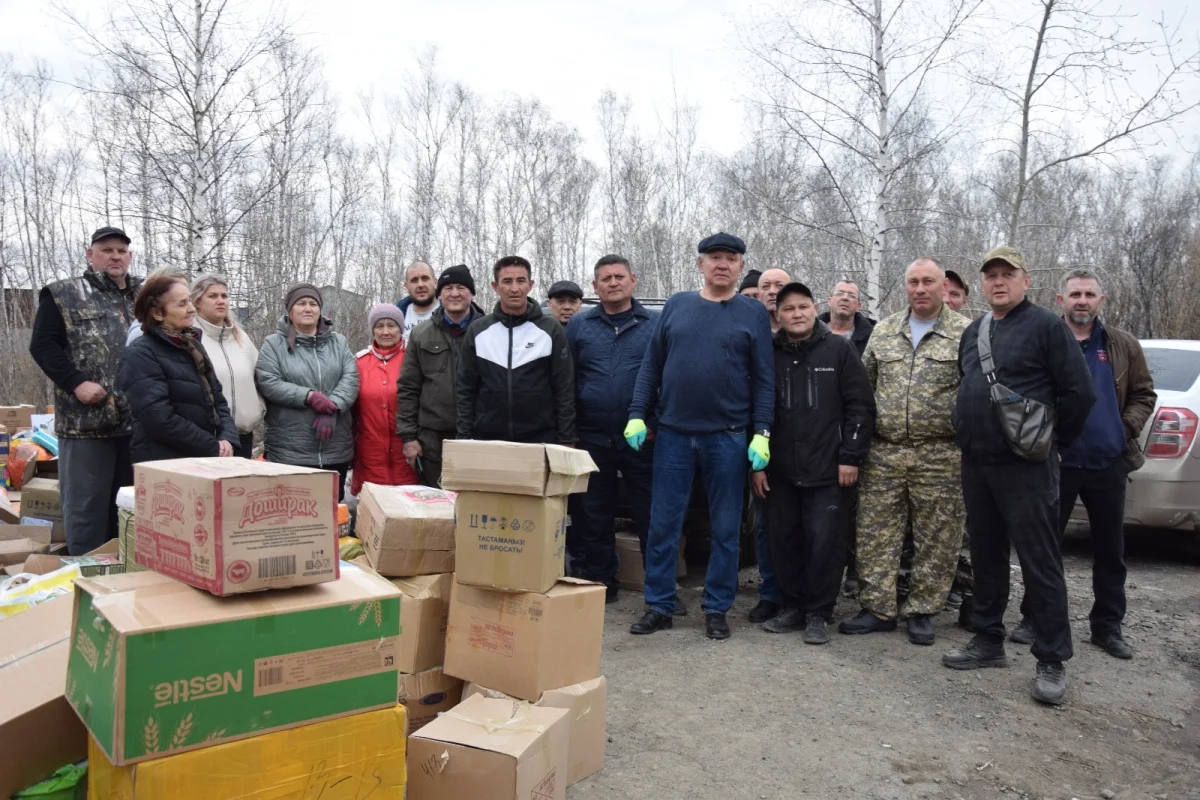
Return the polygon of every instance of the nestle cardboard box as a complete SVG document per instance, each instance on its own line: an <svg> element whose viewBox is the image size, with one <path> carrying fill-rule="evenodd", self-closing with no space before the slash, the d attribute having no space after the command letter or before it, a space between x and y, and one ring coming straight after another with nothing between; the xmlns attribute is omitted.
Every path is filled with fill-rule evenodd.
<svg viewBox="0 0 1200 800"><path fill-rule="evenodd" d="M37 525L0 525L0 566L23 564L31 555L48 553L51 545L51 528Z"/></svg>
<svg viewBox="0 0 1200 800"><path fill-rule="evenodd" d="M449 604L453 574L443 574L394 579L390 582L402 592L401 611L401 622L402 634L397 655L397 667L401 673L416 673L443 664Z"/></svg>
<svg viewBox="0 0 1200 800"><path fill-rule="evenodd" d="M20 614L0 620L0 796L5 798L47 777L64 765L85 759L87 752L87 733L65 698L73 603L68 597L57 597L32 607Z"/></svg>
<svg viewBox="0 0 1200 800"><path fill-rule="evenodd" d="M565 573L565 551L567 520L567 497L537 497L489 492L467 491L459 493L456 503L456 580L461 583L509 591L545 592Z"/></svg>
<svg viewBox="0 0 1200 800"><path fill-rule="evenodd" d="M570 728L568 755L568 786L603 769L606 743L606 707L607 685L606 678L600 677L590 681L545 692L535 705L541 707L567 709ZM470 682L463 691L464 700L476 695L500 699L515 700L511 696Z"/></svg>
<svg viewBox="0 0 1200 800"><path fill-rule="evenodd" d="M422 486L387 486L365 483L359 495L357 534L372 565L380 575L399 577L453 572L455 568L455 547L454 524L455 493Z"/></svg>
<svg viewBox="0 0 1200 800"><path fill-rule="evenodd" d="M11 435L22 430L32 428L32 416L35 410L33 405L24 404L15 406L0 406L0 425L4 425Z"/></svg>
<svg viewBox="0 0 1200 800"><path fill-rule="evenodd" d="M268 798L306 800L355 800L366 797L403 799L406 782L406 709L395 707L322 722L121 767L113 766L92 740L88 752L88 796L100 800L262 800Z"/></svg>
<svg viewBox="0 0 1200 800"><path fill-rule="evenodd" d="M455 677L478 683L527 701L536 701L545 691L599 678L605 596L604 585L564 577L545 593L506 593L455 583L452 588L446 647L445 672Z"/></svg>
<svg viewBox="0 0 1200 800"><path fill-rule="evenodd" d="M400 592L379 576L347 567L340 580L281 592L218 598L152 571L77 580L73 637L67 680L67 697L110 762L119 766L396 704L397 675L394 659L399 637Z"/></svg>
<svg viewBox="0 0 1200 800"><path fill-rule="evenodd" d="M408 708L410 732L414 732L436 719L439 713L447 711L458 705L462 698L463 688L462 680L445 675L441 666L413 674L399 674L398 703Z"/></svg>
<svg viewBox="0 0 1200 800"><path fill-rule="evenodd" d="M457 706L451 713L440 717L409 738L408 760L409 798L419 800L565 800L568 741L568 711L475 696Z"/></svg>
<svg viewBox="0 0 1200 800"><path fill-rule="evenodd" d="M619 569L616 577L621 588L640 592L644 591L645 571L639 541L636 535L624 532L617 532L615 541L617 554L619 559ZM687 572L685 556L686 539L681 537L676 574L677 578L686 576Z"/></svg>
<svg viewBox="0 0 1200 800"><path fill-rule="evenodd" d="M333 581L338 578L339 564L336 523L337 473L264 461L213 457L146 462L135 466L135 563L220 596Z"/></svg>
<svg viewBox="0 0 1200 800"><path fill-rule="evenodd" d="M598 470L589 454L584 450L555 445L523 444L498 441L450 440L443 444L442 488L458 491L483 491L535 496L559 496L586 491L589 474Z"/></svg>

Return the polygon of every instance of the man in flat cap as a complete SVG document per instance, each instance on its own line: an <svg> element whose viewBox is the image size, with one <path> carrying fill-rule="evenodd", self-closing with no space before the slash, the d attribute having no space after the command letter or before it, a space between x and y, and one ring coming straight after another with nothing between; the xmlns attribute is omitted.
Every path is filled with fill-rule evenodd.
<svg viewBox="0 0 1200 800"><path fill-rule="evenodd" d="M583 291L574 281L564 280L555 283L551 286L548 295L547 305L553 317L565 328L571 319L580 309L582 305Z"/></svg>
<svg viewBox="0 0 1200 800"><path fill-rule="evenodd" d="M739 537L748 458L754 471L765 469L769 460L769 439L774 409L774 377L770 324L764 305L737 293L737 281L744 267L745 242L735 236L720 232L699 242L697 265L704 278L701 291L677 293L667 301L652 336L636 382L624 438L637 451L647 439L646 417L658 404L659 418L654 459L654 489L646 555L645 615L630 627L633 634L647 634L671 627L675 598L675 572L682 529L693 479L698 469L708 499L711 525L711 547L702 608L706 617L706 635L716 640L730 637L726 616L733 603L737 585ZM747 430L754 432L747 450Z"/></svg>
<svg viewBox="0 0 1200 800"><path fill-rule="evenodd" d="M955 406L956 440L962 452L962 487L970 529L970 546L975 585L972 621L976 635L965 645L945 653L942 663L956 670L1007 666L1003 617L1009 597L1010 548L1016 549L1030 603L1034 635L1032 652L1038 663L1032 697L1047 704L1062 704L1067 686L1065 662L1073 656L1065 581L1059 543L1059 448L1073 443L1082 432L1096 396L1084 355L1065 323L1053 313L1029 302L1025 296L1031 282L1023 254L1014 247L999 247L983 257L981 284L990 312L971 323L962 336L958 364L962 377ZM1010 441L1001 423L992 386L1005 387L1005 402L1029 410L1031 401L1047 406L1056 437L1044 459ZM981 360L980 339L986 334L991 358L987 370Z"/></svg>
<svg viewBox="0 0 1200 800"><path fill-rule="evenodd" d="M128 274L132 256L129 237L119 228L106 226L94 231L84 254L88 265L80 276L50 283L41 290L30 343L31 356L55 386L55 432L59 440L59 478L68 553L82 556L118 535L115 496L120 487L133 484L130 451L132 424L130 404L115 386L130 325L134 323L133 304L142 279Z"/></svg>

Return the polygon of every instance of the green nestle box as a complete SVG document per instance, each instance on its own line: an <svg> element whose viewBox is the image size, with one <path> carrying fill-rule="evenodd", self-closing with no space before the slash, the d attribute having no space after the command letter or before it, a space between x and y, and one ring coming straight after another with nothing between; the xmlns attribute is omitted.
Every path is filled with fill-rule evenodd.
<svg viewBox="0 0 1200 800"><path fill-rule="evenodd" d="M118 766L320 721L395 705L397 680L396 653L400 631L400 591L384 578L344 566L340 580L284 591L220 598L151 571L77 580L66 697L110 761Z"/></svg>

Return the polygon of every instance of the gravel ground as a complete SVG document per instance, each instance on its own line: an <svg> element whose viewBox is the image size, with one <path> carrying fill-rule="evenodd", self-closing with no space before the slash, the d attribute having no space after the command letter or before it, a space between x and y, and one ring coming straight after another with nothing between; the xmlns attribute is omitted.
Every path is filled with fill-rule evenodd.
<svg viewBox="0 0 1200 800"><path fill-rule="evenodd" d="M734 637L721 643L704 638L699 578L685 578L681 592L692 612L671 630L640 638L628 634L628 625L642 612L641 594L627 591L607 610L603 670L609 679L608 748L606 769L569 789L570 800L609 798L946 798L1200 798L1200 546L1194 533L1130 532L1126 638L1138 649L1133 661L1118 661L1088 643L1087 613L1091 602L1090 554L1086 537L1072 536L1066 558L1076 654L1068 666L1069 688L1065 706L1043 707L1030 697L1035 663L1027 648L1009 643L1010 668L956 672L941 666L941 653L969 639L948 610L934 620L938 641L932 648L910 645L903 631L849 638L834 632L828 646L806 646L797 635L771 635L745 621L755 600L756 570L745 570L730 621ZM842 598L837 610L838 621L858 611L856 602ZM1015 580L1008 624L1014 624L1021 584Z"/></svg>

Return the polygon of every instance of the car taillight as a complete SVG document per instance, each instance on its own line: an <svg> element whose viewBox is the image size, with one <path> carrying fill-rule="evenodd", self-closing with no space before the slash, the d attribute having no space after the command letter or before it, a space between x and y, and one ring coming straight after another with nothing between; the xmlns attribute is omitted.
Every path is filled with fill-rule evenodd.
<svg viewBox="0 0 1200 800"><path fill-rule="evenodd" d="M1164 407L1157 411L1148 439L1145 456L1151 458L1179 458L1187 453L1196 435L1198 423L1198 416L1188 409Z"/></svg>

